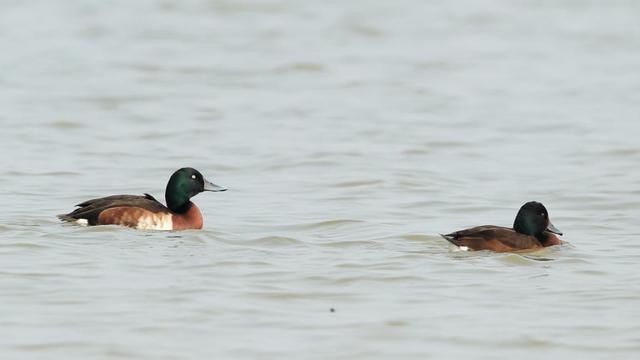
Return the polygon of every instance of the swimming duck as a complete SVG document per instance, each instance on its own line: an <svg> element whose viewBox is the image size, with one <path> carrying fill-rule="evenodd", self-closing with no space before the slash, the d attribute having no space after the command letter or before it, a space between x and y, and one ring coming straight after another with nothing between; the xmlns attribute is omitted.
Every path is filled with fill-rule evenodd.
<svg viewBox="0 0 640 360"><path fill-rule="evenodd" d="M61 220L69 222L76 222L91 225L121 225L139 229L168 230L201 229L203 225L202 215L198 207L190 201L192 197L204 191L218 192L227 190L204 179L200 172L195 169L187 167L175 171L170 178L165 191L166 207L152 196L146 193L142 196L132 195L115 195L89 200L77 205L79 207L70 213L58 215Z"/></svg>
<svg viewBox="0 0 640 360"><path fill-rule="evenodd" d="M441 236L453 244L465 250L491 250L497 252L506 252L524 250L529 250L561 244L563 242L553 234L563 235L550 221L548 212L544 205L538 202L530 201L521 207L516 217L512 228L489 225L475 227L458 231Z"/></svg>

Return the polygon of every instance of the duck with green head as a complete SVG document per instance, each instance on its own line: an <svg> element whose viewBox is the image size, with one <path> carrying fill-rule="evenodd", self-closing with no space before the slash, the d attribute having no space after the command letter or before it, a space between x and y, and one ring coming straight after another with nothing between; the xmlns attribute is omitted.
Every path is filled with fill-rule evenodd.
<svg viewBox="0 0 640 360"><path fill-rule="evenodd" d="M525 250L529 250L561 244L563 242L554 234L563 235L550 221L548 212L544 205L538 202L530 201L521 207L517 215L512 228L488 225L473 227L441 236L453 244L465 250L490 250L498 252L507 252Z"/></svg>
<svg viewBox="0 0 640 360"><path fill-rule="evenodd" d="M147 193L143 196L131 195L115 195L89 200L77 205L77 209L67 214L57 215L62 221L83 223L89 225L121 225L141 229L166 230L201 229L203 225L203 219L200 210L190 199L194 196L204 191L218 192L227 190L205 179L198 170L189 167L177 170L170 178L165 191L166 206Z"/></svg>

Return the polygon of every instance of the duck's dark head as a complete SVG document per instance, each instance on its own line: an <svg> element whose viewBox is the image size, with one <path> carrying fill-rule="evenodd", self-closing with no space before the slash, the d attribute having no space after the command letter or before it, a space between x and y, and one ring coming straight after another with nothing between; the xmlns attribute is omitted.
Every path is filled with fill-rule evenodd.
<svg viewBox="0 0 640 360"><path fill-rule="evenodd" d="M215 192L227 190L224 188L216 185L205 179L199 171L195 169L186 167L188 168L182 168L173 173L166 187L165 196L168 208L175 212L181 213L188 211L190 204L190 198L204 191L211 191Z"/></svg>
<svg viewBox="0 0 640 360"><path fill-rule="evenodd" d="M528 235L534 236L539 239L544 238L544 232L547 231L555 234L562 235L562 232L559 230L550 222L548 212L544 205L538 202L532 201L523 205L520 209L515 219L513 227L516 232Z"/></svg>

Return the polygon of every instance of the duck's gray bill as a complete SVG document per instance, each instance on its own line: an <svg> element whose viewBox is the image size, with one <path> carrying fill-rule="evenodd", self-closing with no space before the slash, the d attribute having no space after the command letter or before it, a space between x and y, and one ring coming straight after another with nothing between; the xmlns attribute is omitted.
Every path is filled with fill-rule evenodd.
<svg viewBox="0 0 640 360"><path fill-rule="evenodd" d="M204 191L210 191L215 192L226 191L227 189L218 185L214 184L209 181L205 179L203 179L204 181Z"/></svg>
<svg viewBox="0 0 640 360"><path fill-rule="evenodd" d="M548 231L555 234L562 236L563 234L560 230L555 227L551 222L549 222L547 227L546 231Z"/></svg>

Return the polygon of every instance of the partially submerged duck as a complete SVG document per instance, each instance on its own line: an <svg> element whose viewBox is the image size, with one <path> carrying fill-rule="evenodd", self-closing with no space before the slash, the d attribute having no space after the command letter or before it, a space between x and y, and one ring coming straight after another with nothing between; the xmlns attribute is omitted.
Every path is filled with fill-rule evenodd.
<svg viewBox="0 0 640 360"><path fill-rule="evenodd" d="M194 196L204 191L218 192L227 190L204 179L198 170L191 168L182 168L173 173L166 187L165 196L167 206L163 205L152 196L146 193L142 196L132 195L115 195L89 200L77 205L79 208L67 214L57 215L62 221L83 223L89 225L120 225L140 229L167 230L201 229L203 225L203 219L200 210L190 199Z"/></svg>
<svg viewBox="0 0 640 360"><path fill-rule="evenodd" d="M561 232L550 222L548 212L544 205L538 202L533 201L525 204L521 207L516 217L512 228L488 225L473 227L441 236L453 244L465 250L491 250L497 252L507 252L536 249L561 244L562 242L555 234L563 236Z"/></svg>

